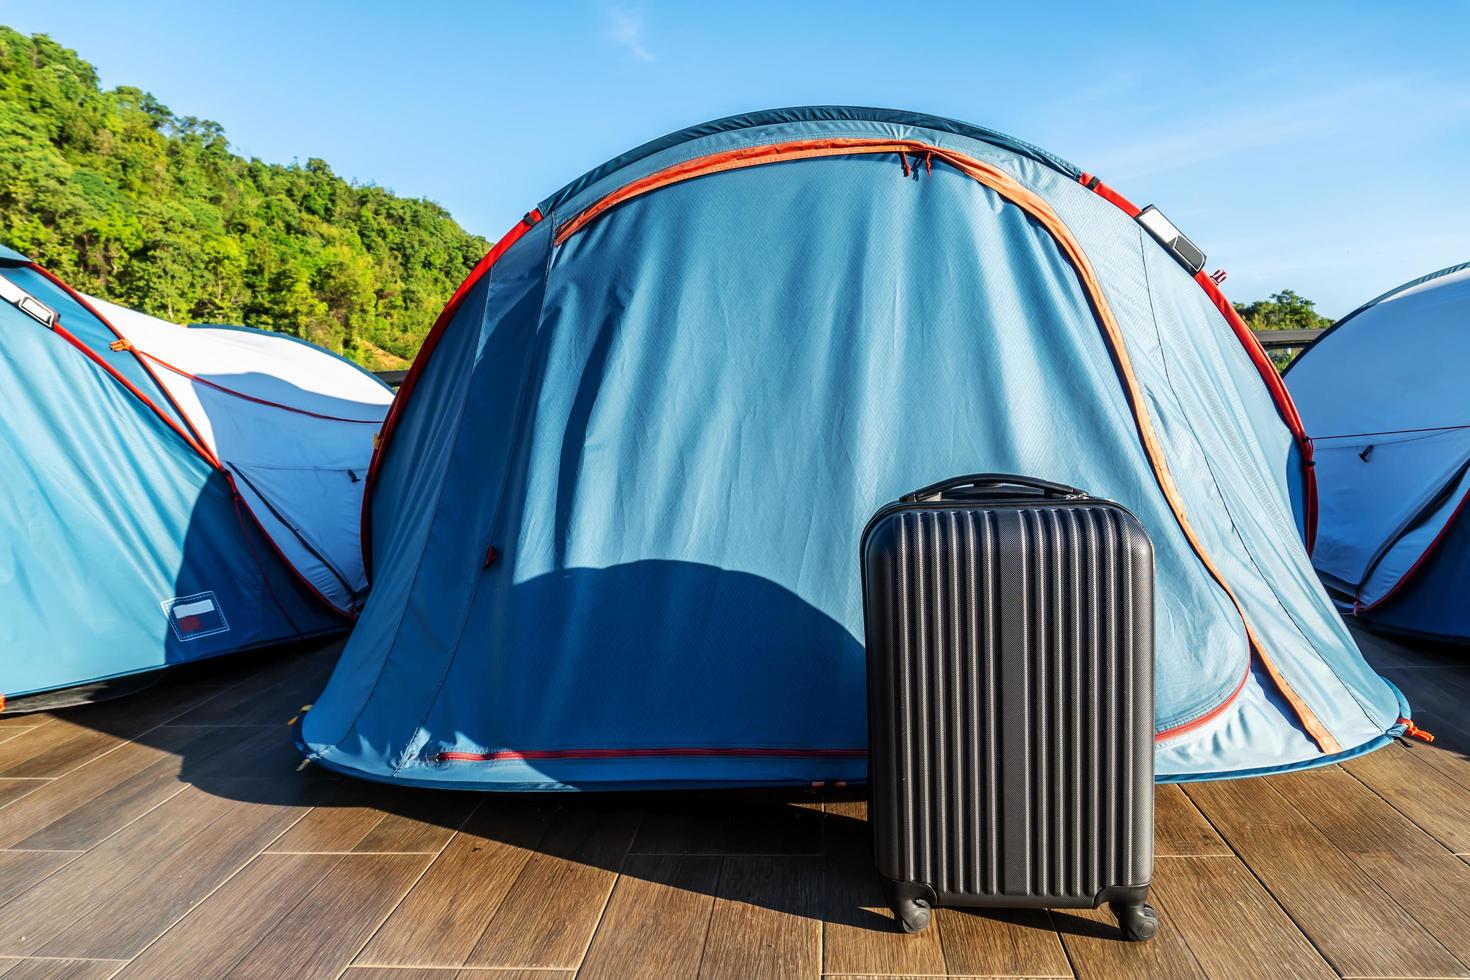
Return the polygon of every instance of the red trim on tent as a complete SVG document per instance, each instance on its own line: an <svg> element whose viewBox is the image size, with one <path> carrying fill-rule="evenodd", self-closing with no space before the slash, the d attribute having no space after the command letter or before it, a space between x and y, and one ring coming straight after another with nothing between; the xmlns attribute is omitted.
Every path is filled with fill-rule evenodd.
<svg viewBox="0 0 1470 980"><path fill-rule="evenodd" d="M324 414L248 394L199 376L176 366L146 351L135 348L131 341L119 341L123 346L114 345L115 349L135 350L138 355L173 373L210 388L246 401L318 419L357 424L379 425L379 419L357 419Z"/></svg>
<svg viewBox="0 0 1470 980"><path fill-rule="evenodd" d="M1371 604L1359 606L1355 605L1354 615L1370 611L1381 606L1400 590L1426 563L1456 523L1470 498L1470 492L1466 493L1433 539L1414 563L1385 594Z"/></svg>
<svg viewBox="0 0 1470 980"><path fill-rule="evenodd" d="M188 433L151 399L102 356L63 326L60 315L51 328L55 334L74 346L149 408L213 469L224 475L235 499L289 572L317 599L333 613L349 621L355 620L354 615L339 608L317 589L285 555L236 487L233 476L205 445L187 416L131 344L126 347L190 429ZM68 284L33 262L29 267L59 287L121 340L127 340L98 310ZM263 584L269 587L262 568ZM302 635L293 622L292 627Z"/></svg>
<svg viewBox="0 0 1470 980"><path fill-rule="evenodd" d="M1291 432L1298 447L1303 473L1303 515L1305 547L1309 556L1314 548L1318 521L1318 501L1312 440L1306 434L1298 411L1279 373L1255 335L1244 322L1213 279L1200 270L1194 277L1230 326L1251 359L1271 395L1281 417ZM1131 218L1136 218L1142 210L1121 194L1091 174L1083 173L1078 181L1122 210Z"/></svg>
<svg viewBox="0 0 1470 980"><path fill-rule="evenodd" d="M457 289L433 325L398 389L381 429L365 479L360 532L360 539L365 572L370 582L372 571L371 538L371 507L374 486L381 467L381 462L399 418L418 380L448 325L462 304L466 296L509 248L542 219L541 211L533 209L489 250Z"/></svg>
<svg viewBox="0 0 1470 980"><path fill-rule="evenodd" d="M194 439L186 440L193 448L217 469L221 468L220 461L208 447L196 427L141 356L129 346L128 348L144 372L149 377L192 435ZM35 263L28 266L59 287L100 322L120 340L126 340L123 334L84 297L67 283ZM134 386L128 386L137 394L141 394Z"/></svg>
<svg viewBox="0 0 1470 980"><path fill-rule="evenodd" d="M822 758L866 758L866 748L731 747L667 747L663 748L592 748L549 750L503 750L481 753L447 751L438 754L437 761L486 762L554 760L682 757Z"/></svg>
<svg viewBox="0 0 1470 980"><path fill-rule="evenodd" d="M1179 736L1203 726L1216 719L1234 703L1244 689L1251 674L1249 663L1245 672L1233 692L1221 703L1203 715L1191 721L1155 734L1154 741L1158 743Z"/></svg>

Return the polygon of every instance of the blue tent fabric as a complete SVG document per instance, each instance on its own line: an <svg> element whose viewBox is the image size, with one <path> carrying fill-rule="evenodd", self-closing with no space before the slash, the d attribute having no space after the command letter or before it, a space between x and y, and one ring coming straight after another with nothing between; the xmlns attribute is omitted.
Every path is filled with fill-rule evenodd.
<svg viewBox="0 0 1470 980"><path fill-rule="evenodd" d="M739 116L650 143L550 196L463 295L416 364L369 491L373 594L328 686L304 720L300 739L313 760L368 778L483 790L792 784L865 778L865 708L858 536L873 511L904 492L952 474L984 470L1035 473L1123 502L1148 527L1156 550L1159 772L1164 779L1225 776L1314 764L1383 743L1408 710L1365 663L1314 575L1299 539L1302 479L1298 450L1245 350L1198 284L1124 212L1082 184L1075 169L1016 141L933 117L836 107ZM940 158L842 152L722 170L634 195L567 236L563 229L605 196L690 161L802 141L887 140L959 154L997 169L1052 210L1081 248L1122 331L1125 350L1110 347L1093 297L1055 235L1034 213ZM1241 614L1201 560L1160 487L1119 371L1127 358L1191 523L1270 655L1253 655ZM1321 722L1322 739L1309 734L1281 683Z"/></svg>
<svg viewBox="0 0 1470 980"><path fill-rule="evenodd" d="M59 313L59 330L50 329L9 303L0 303L0 473L0 527L7 529L0 546L0 694L11 699L153 670L166 666L337 630L345 623L308 593L247 515L241 513L227 479L164 420L180 421L162 390L130 355L108 349L115 335L82 304L31 265L3 268L4 278ZM115 369L158 407L157 412L64 337L62 329Z"/></svg>
<svg viewBox="0 0 1470 980"><path fill-rule="evenodd" d="M1285 375L1315 445L1322 496L1319 537L1313 558L1319 574L1339 601L1369 625L1452 639L1470 639L1470 610L1464 600L1464 585L1470 573L1466 502L1470 497L1470 401L1464 379L1470 351L1470 262L1429 274L1383 294L1343 318L1302 354Z"/></svg>

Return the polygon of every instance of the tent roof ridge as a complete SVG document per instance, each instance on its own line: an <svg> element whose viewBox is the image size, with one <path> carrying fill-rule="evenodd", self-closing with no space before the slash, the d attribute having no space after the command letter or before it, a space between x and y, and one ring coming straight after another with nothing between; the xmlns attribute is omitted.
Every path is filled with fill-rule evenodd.
<svg viewBox="0 0 1470 980"><path fill-rule="evenodd" d="M996 144L1058 171L1072 179L1077 179L1083 171L1066 160L1034 145L1000 132L949 118L911 111L858 106L818 105L789 107L732 115L679 130L645 143L588 171L548 197L539 206L540 213L546 214L604 177L665 149L707 136L783 123L806 122L882 122L931 128Z"/></svg>

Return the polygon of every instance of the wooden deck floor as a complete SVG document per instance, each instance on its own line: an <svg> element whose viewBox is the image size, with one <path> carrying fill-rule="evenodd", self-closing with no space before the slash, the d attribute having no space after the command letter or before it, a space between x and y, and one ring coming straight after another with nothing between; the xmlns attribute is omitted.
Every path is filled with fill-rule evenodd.
<svg viewBox="0 0 1470 980"><path fill-rule="evenodd" d="M1340 767L1268 779L1160 788L1155 903L1163 928L1152 944L1123 944L1106 912L938 913L937 926L914 938L896 933L871 876L863 804L856 798L758 793L710 797L502 799L397 790L299 769L284 722L319 690L335 652L194 671L133 698L53 715L0 717L0 976L3 980L247 976L414 980L588 977L1049 976L1248 976L1470 977L1470 655L1405 648L1365 637L1371 660L1409 694L1421 723L1441 736L1437 745L1393 746Z"/></svg>

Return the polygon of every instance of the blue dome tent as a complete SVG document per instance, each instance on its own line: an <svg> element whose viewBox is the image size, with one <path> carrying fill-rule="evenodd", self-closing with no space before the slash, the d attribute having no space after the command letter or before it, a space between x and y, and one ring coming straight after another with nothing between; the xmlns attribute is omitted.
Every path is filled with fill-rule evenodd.
<svg viewBox="0 0 1470 980"><path fill-rule="evenodd" d="M1366 664L1315 576L1299 536L1312 530L1309 448L1281 382L1185 241L1152 209L1139 210L1091 176L1033 146L962 123L899 111L831 107L781 110L727 118L656 140L587 173L541 203L495 246L447 305L399 393L370 475L363 534L373 591L333 676L300 729L309 759L370 779L483 790L596 789L793 784L866 778L865 686L858 538L872 512L904 492L959 472L1035 473L1122 502L1142 519L1157 549L1158 771L1163 778L1220 777L1314 765L1372 749L1402 730L1408 708Z"/></svg>
<svg viewBox="0 0 1470 980"><path fill-rule="evenodd" d="M1330 592L1365 624L1375 628L1462 641L1470 639L1470 518L1466 517L1470 477L1470 262L1422 277L1383 294L1341 319L1300 355L1285 375L1315 445L1322 495L1320 535L1312 559Z"/></svg>
<svg viewBox="0 0 1470 980"><path fill-rule="evenodd" d="M345 630L364 587L356 520L373 439L392 396L372 375L319 348L288 337L240 328L185 328L83 296L13 250L0 248L0 482L0 705L16 711L55 707L127 690L133 678L170 665Z"/></svg>

